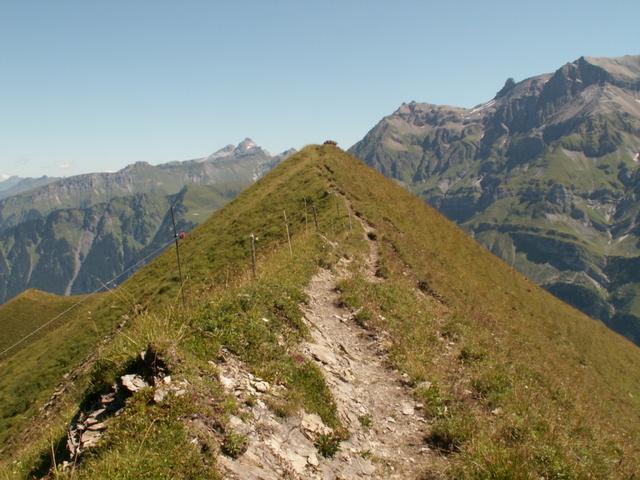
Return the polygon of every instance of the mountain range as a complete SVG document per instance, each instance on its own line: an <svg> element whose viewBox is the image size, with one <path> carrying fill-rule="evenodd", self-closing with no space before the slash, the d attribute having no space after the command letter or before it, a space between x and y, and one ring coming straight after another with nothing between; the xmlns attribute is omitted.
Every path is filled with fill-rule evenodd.
<svg viewBox="0 0 640 480"><path fill-rule="evenodd" d="M403 104L369 131L350 151L375 169L400 182L460 225L491 251L554 294L640 344L640 277L637 269L640 244L640 55L615 58L581 57L551 73L535 76L519 82L509 79L492 99L473 108L466 108L412 102Z"/></svg>
<svg viewBox="0 0 640 480"><path fill-rule="evenodd" d="M292 152L272 156L248 138L235 146L230 145L206 157L154 166L143 162L132 164L115 173L95 173L59 179L41 178L44 184L0 200L0 302L4 302L27 288L35 288L58 294L84 293L99 289L104 283L126 271L173 238L170 207L174 205L179 229L189 231ZM26 182L22 180L15 183L8 191Z"/></svg>

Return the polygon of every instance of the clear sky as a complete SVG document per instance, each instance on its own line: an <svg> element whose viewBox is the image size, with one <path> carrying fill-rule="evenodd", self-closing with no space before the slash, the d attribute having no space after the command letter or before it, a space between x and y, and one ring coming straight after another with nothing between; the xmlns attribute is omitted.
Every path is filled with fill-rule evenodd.
<svg viewBox="0 0 640 480"><path fill-rule="evenodd" d="M414 100L470 106L489 100L510 76L517 80L552 70L583 55L612 56L640 53L640 1L545 0L529 1L290 0L176 1L144 0L0 0L0 174L62 176L91 171L115 170L137 160L155 163L199 157L248 136L272 152L333 138L346 148L356 142L383 116L392 112L401 102Z"/></svg>

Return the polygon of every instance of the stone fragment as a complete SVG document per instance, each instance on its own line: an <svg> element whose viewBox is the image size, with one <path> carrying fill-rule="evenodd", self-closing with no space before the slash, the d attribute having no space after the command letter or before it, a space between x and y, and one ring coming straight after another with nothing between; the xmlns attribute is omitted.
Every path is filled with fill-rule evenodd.
<svg viewBox="0 0 640 480"><path fill-rule="evenodd" d="M307 464L307 458L304 457L292 451L287 451L285 454L288 460L295 471L300 474L304 474Z"/></svg>
<svg viewBox="0 0 640 480"><path fill-rule="evenodd" d="M166 396L168 392L165 388L159 387L161 388L156 389L154 393L153 399L155 403L161 403L164 399Z"/></svg>
<svg viewBox="0 0 640 480"><path fill-rule="evenodd" d="M94 419L105 412L107 410L104 408L100 408L90 413L89 418L94 418Z"/></svg>
<svg viewBox="0 0 640 480"><path fill-rule="evenodd" d="M331 433L331 429L325 425L319 415L313 413L311 414L305 413L302 418L301 423L301 427L310 439L315 439L315 435Z"/></svg>
<svg viewBox="0 0 640 480"><path fill-rule="evenodd" d="M132 393L134 393L148 386L148 385L143 378L136 374L129 374L121 377L121 381L123 386Z"/></svg>
<svg viewBox="0 0 640 480"><path fill-rule="evenodd" d="M416 390L417 389L427 390L431 388L432 384L431 382L427 381L423 381L416 386Z"/></svg>
<svg viewBox="0 0 640 480"><path fill-rule="evenodd" d="M99 431L86 430L82 435L80 440L83 448L89 448L95 446L99 441L102 435Z"/></svg>
<svg viewBox="0 0 640 480"><path fill-rule="evenodd" d="M224 376L225 375L220 374L219 377L220 382L225 389L226 390L232 390L235 388L236 384L235 380L232 378Z"/></svg>
<svg viewBox="0 0 640 480"><path fill-rule="evenodd" d="M260 392L264 393L268 391L270 386L268 382L263 381L259 381L254 383L254 388L259 392Z"/></svg>
<svg viewBox="0 0 640 480"><path fill-rule="evenodd" d="M107 394L101 395L100 399L100 403L103 405L105 405L111 403L115 398L115 393L112 392Z"/></svg>
<svg viewBox="0 0 640 480"><path fill-rule="evenodd" d="M334 354L328 349L321 345L317 344L309 344L308 347L313 358L320 362L324 364L334 364L338 363L336 358Z"/></svg>
<svg viewBox="0 0 640 480"><path fill-rule="evenodd" d="M405 403L402 406L402 407L401 411L403 415L413 415L414 413L414 408L411 404Z"/></svg>
<svg viewBox="0 0 640 480"><path fill-rule="evenodd" d="M87 429L92 431L96 431L105 430L107 427L105 422L100 422L88 426Z"/></svg>
<svg viewBox="0 0 640 480"><path fill-rule="evenodd" d="M307 457L307 463L313 467L317 467L319 466L319 462L317 456L313 453Z"/></svg>

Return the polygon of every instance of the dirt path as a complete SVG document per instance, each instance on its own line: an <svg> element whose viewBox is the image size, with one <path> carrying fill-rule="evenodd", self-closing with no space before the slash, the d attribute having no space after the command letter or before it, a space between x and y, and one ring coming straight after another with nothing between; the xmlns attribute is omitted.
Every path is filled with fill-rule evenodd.
<svg viewBox="0 0 640 480"><path fill-rule="evenodd" d="M342 259L338 266L336 275L327 270L321 270L312 279L307 290L310 300L305 312L305 318L310 327L314 341L305 344L305 350L324 372L328 384L337 403L340 419L353 435L341 445L343 454L339 454L322 469L327 473L340 471L340 465L344 458L355 452L369 461L361 462L360 472L348 467L343 473L344 478L361 478L369 476L374 478L405 479L417 478L419 474L429 462L429 449L425 447L423 440L426 423L418 413L410 389L404 386L401 375L389 367L386 355L377 338L357 325L349 311L337 307L338 295L335 291L336 283L346 272L348 261ZM372 281L381 281L375 274L378 258L377 243L369 239L370 253L366 261L367 275ZM365 231L375 238L373 230L365 224Z"/></svg>
<svg viewBox="0 0 640 480"><path fill-rule="evenodd" d="M306 290L310 302L303 307L305 321L311 332L312 340L303 344L303 352L319 366L336 401L340 420L350 433L350 438L342 442L339 450L332 458L323 458L313 444L317 435L328 430L317 416L304 413L288 420L277 419L261 400L251 408L252 421L232 420L235 429L247 435L250 444L247 452L236 460L221 456L219 463L228 478L259 479L291 478L298 479L415 479L425 472L433 457L423 440L427 425L413 399L411 389L404 384L400 373L390 368L386 353L377 336L357 325L351 312L338 306L337 282L348 274L348 260L342 259L336 267L336 273L322 268L312 279ZM260 395L256 388L260 381L228 364L222 368L222 379L238 397L248 392ZM372 281L381 281L375 274L379 257L373 229L363 224L371 248L365 263L367 277Z"/></svg>

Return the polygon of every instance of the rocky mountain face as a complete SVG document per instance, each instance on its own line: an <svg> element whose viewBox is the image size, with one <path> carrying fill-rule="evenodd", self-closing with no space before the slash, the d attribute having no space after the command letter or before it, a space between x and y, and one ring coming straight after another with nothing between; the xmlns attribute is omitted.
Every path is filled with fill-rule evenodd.
<svg viewBox="0 0 640 480"><path fill-rule="evenodd" d="M509 79L492 100L471 109L412 102L401 106L392 114L382 119L351 151L368 164L402 183L470 232L491 251L558 296L640 344L640 278L636 269L640 247L640 55L617 58L581 58L565 65L553 73L536 76L519 82Z"/></svg>
<svg viewBox="0 0 640 480"><path fill-rule="evenodd" d="M0 200L0 304L28 288L34 288L63 295L90 292L100 288L104 283L128 269L172 239L170 205L175 206L179 230L189 231L274 166L291 152L273 156L247 139L236 146L228 146L207 157L181 162L173 162L156 166L141 162L126 167L116 173L96 173L55 180L26 192Z"/></svg>

